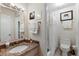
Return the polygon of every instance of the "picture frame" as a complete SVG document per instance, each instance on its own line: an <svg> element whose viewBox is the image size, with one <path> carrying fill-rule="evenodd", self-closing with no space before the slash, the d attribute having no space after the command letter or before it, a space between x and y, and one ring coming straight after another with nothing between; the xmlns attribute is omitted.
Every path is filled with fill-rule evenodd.
<svg viewBox="0 0 79 59"><path fill-rule="evenodd" d="M73 20L73 10L69 10L71 11L68 11L60 13L60 21L64 21Z"/></svg>
<svg viewBox="0 0 79 59"><path fill-rule="evenodd" d="M29 16L30 20L36 19L35 18L35 11L31 12L30 12Z"/></svg>

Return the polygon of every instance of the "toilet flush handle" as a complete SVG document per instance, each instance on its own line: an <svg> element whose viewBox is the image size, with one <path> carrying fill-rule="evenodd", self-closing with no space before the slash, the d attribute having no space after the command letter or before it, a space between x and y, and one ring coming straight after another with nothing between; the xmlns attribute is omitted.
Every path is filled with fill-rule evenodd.
<svg viewBox="0 0 79 59"><path fill-rule="evenodd" d="M11 34L8 35L11 36Z"/></svg>

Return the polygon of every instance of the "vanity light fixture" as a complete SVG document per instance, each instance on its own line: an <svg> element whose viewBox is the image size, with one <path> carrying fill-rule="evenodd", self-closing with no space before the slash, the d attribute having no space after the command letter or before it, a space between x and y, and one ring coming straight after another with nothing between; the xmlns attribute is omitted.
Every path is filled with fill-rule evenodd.
<svg viewBox="0 0 79 59"><path fill-rule="evenodd" d="M3 6L4 4L4 6L9 8L13 10L15 10L19 12L24 12L25 9L24 8L20 8L14 3L2 3Z"/></svg>
<svg viewBox="0 0 79 59"><path fill-rule="evenodd" d="M24 8L20 8L24 11L26 9Z"/></svg>
<svg viewBox="0 0 79 59"><path fill-rule="evenodd" d="M9 3L13 6L15 6L15 4L13 3Z"/></svg>

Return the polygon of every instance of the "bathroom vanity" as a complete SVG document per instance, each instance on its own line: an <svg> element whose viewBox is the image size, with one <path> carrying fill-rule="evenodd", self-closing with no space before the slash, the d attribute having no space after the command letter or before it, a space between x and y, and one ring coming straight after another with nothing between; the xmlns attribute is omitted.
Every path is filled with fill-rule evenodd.
<svg viewBox="0 0 79 59"><path fill-rule="evenodd" d="M0 55L3 56L38 56L39 54L39 50L40 50L39 46L39 42L37 41L32 40L32 42L29 41L31 40L12 40L14 41L10 41L8 46L7 44L6 46L6 43L4 42L0 42Z"/></svg>

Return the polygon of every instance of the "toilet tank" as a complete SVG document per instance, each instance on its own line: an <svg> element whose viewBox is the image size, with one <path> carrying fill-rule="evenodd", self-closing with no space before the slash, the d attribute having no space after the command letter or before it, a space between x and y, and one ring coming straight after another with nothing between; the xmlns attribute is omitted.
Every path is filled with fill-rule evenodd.
<svg viewBox="0 0 79 59"><path fill-rule="evenodd" d="M70 39L61 39L60 41L60 45L61 44L71 45Z"/></svg>

